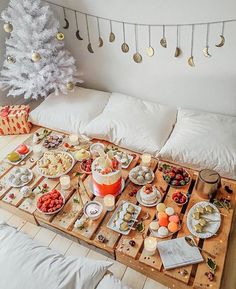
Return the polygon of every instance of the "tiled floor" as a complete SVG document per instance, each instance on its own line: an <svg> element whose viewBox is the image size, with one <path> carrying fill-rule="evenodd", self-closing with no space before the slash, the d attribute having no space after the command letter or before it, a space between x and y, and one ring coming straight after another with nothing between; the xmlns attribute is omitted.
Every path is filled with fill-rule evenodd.
<svg viewBox="0 0 236 289"><path fill-rule="evenodd" d="M48 246L53 249L67 256L71 255L76 256L86 256L92 259L101 260L110 260L109 258L85 247L68 239L49 230L32 224L0 208L0 221L6 221L10 225L25 233L38 242L44 246ZM114 264L110 269L116 277L122 279L124 283L134 289L168 289L168 288L146 277L142 274L116 261L111 260Z"/></svg>

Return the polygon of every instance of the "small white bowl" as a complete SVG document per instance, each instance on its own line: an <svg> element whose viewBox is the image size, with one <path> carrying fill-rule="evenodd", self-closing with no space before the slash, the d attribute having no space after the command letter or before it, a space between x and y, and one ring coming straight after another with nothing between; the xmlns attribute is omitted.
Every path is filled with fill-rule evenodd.
<svg viewBox="0 0 236 289"><path fill-rule="evenodd" d="M103 205L100 203L96 201L91 201L87 203L84 207L84 212L85 216L91 220L95 220L99 218L101 215L103 211Z"/></svg>

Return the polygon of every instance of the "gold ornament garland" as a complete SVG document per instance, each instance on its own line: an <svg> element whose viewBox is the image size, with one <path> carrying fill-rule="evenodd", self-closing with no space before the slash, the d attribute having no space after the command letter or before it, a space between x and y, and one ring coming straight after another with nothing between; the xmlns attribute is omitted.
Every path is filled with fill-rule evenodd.
<svg viewBox="0 0 236 289"><path fill-rule="evenodd" d="M128 44L126 40L125 27L127 25L134 25L134 30L135 52L133 55L133 60L137 63L141 63L143 59L139 51L138 46L138 26L146 26L148 29L148 44L146 49L146 53L148 57L152 57L155 52L151 42L151 28L157 26L162 27L162 37L160 40L160 44L163 48L167 48L168 45L166 36L165 34L166 30L166 26L176 26L176 47L174 53L174 57L177 58L182 54L182 52L179 41L179 26L191 26L192 33L191 34L191 52L187 62L191 68L195 66L193 54L193 44L194 32L195 26L206 25L206 41L205 46L203 50L203 55L208 58L212 57L209 51L209 30L211 24L215 24L222 23L222 30L220 35L220 42L214 45L217 47L222 47L225 43L224 28L226 22L236 22L236 19L226 20L222 21L202 22L198 23L176 24L148 24L127 22L101 17L87 13L67 7L45 0L49 4L54 5L63 9L64 18L66 25L62 28L68 29L70 25L68 20L66 16L66 10L73 11L75 14L77 31L76 32L76 37L80 40L84 40L80 35L78 22L77 17L78 13L85 16L86 25L88 42L87 48L90 53L94 53L94 49L93 49L90 36L89 21L89 17L96 18L97 23L98 43L98 47L103 47L104 43L102 36L101 38L100 22L100 18L109 22L110 32L108 38L108 42L113 43L116 39L115 33L113 31L113 23L118 23L122 24L123 32L123 42L121 45L121 51L124 53L128 53L130 49Z"/></svg>

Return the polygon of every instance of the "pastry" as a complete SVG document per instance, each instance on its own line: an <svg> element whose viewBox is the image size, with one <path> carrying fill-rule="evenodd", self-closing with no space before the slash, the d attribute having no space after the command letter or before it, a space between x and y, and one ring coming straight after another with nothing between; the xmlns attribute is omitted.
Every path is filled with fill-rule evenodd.
<svg viewBox="0 0 236 289"><path fill-rule="evenodd" d="M157 202L158 198L158 192L155 186L150 185L152 184L148 184L144 186L143 186L140 191L140 195L141 201L145 204L150 205Z"/></svg>
<svg viewBox="0 0 236 289"><path fill-rule="evenodd" d="M30 197L32 193L32 189L28 186L25 186L21 188L20 191L20 195L21 193L24 198Z"/></svg>
<svg viewBox="0 0 236 289"><path fill-rule="evenodd" d="M199 223L194 226L194 230L198 233L202 233L203 229L203 228Z"/></svg>
<svg viewBox="0 0 236 289"><path fill-rule="evenodd" d="M152 181L154 177L153 173L150 168L149 168L142 166L138 166L136 167L130 171L129 176L132 182L139 185L144 185L148 183L152 182Z"/></svg>
<svg viewBox="0 0 236 289"><path fill-rule="evenodd" d="M167 237L169 233L168 229L165 227L160 227L158 230L158 234L162 237Z"/></svg>
<svg viewBox="0 0 236 289"><path fill-rule="evenodd" d="M199 224L203 227L207 225L207 221L203 218L200 218L199 220Z"/></svg>
<svg viewBox="0 0 236 289"><path fill-rule="evenodd" d="M160 203L156 206L157 212L165 212L166 207L164 203Z"/></svg>
<svg viewBox="0 0 236 289"><path fill-rule="evenodd" d="M199 214L204 214L205 210L203 207L199 206L200 207L197 207L195 211L201 213Z"/></svg>
<svg viewBox="0 0 236 289"><path fill-rule="evenodd" d="M192 215L193 219L198 220L199 220L201 216L200 212L194 212Z"/></svg>
<svg viewBox="0 0 236 289"><path fill-rule="evenodd" d="M208 205L205 207L204 208L205 212L208 213L213 213L214 212L214 208L212 206Z"/></svg>
<svg viewBox="0 0 236 289"><path fill-rule="evenodd" d="M179 219L178 215L173 215L169 217L169 221L172 222L179 223Z"/></svg>
<svg viewBox="0 0 236 289"><path fill-rule="evenodd" d="M170 222L168 225L168 230L173 233L177 231L178 230L178 226L176 222Z"/></svg>
<svg viewBox="0 0 236 289"><path fill-rule="evenodd" d="M165 211L165 213L169 216L170 216L174 214L174 209L171 207L167 207Z"/></svg>
<svg viewBox="0 0 236 289"><path fill-rule="evenodd" d="M149 226L151 230L157 231L158 230L160 226L158 222L156 221L152 221Z"/></svg>
<svg viewBox="0 0 236 289"><path fill-rule="evenodd" d="M21 167L22 168L17 168L13 170L12 171L8 177L8 181L11 186L16 187L20 187L25 185L31 181L33 174L32 176L32 172L30 169Z"/></svg>

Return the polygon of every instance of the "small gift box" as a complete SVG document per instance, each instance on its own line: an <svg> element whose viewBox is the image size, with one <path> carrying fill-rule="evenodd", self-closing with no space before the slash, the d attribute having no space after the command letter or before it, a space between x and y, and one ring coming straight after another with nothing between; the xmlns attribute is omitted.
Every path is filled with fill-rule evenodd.
<svg viewBox="0 0 236 289"><path fill-rule="evenodd" d="M13 135L24 134L29 133L32 125L31 124L28 120L28 119L30 108L28 105L15 105L11 106L3 106L5 107L0 106L0 135Z"/></svg>

